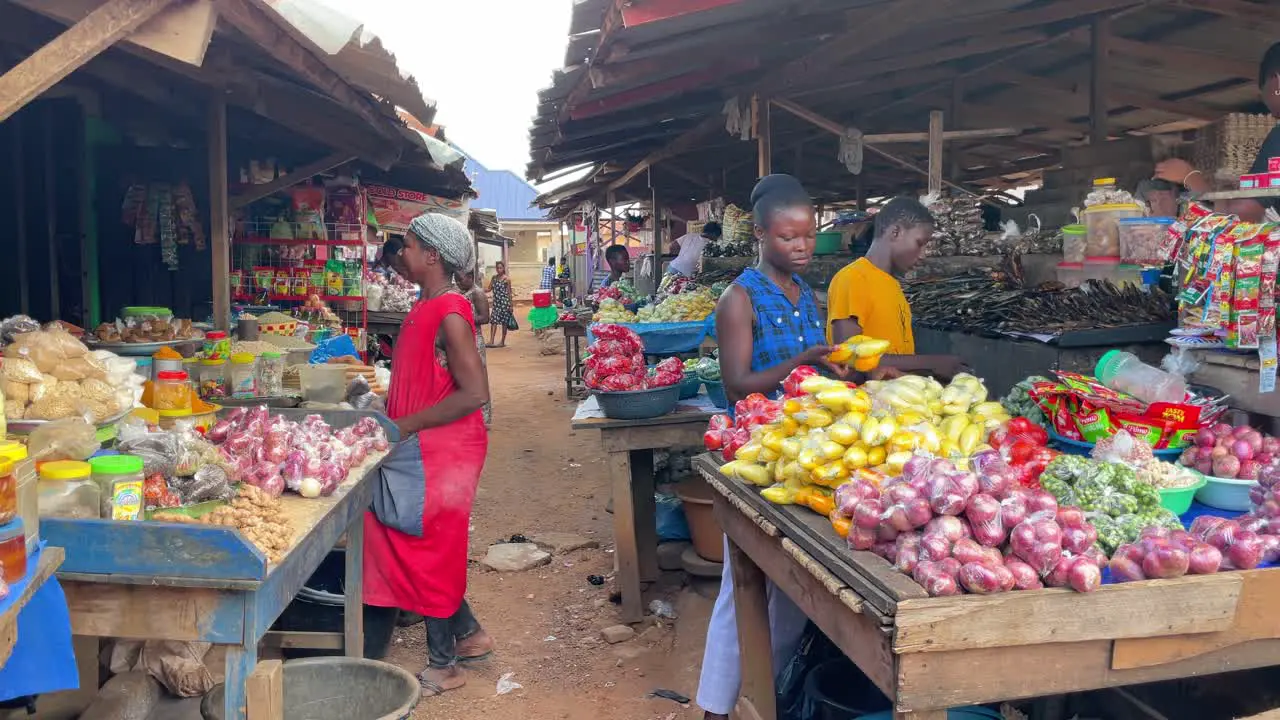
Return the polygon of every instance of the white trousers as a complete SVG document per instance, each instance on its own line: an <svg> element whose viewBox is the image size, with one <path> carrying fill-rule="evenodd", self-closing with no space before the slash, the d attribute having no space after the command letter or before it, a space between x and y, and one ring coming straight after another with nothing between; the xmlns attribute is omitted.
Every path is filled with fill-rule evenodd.
<svg viewBox="0 0 1280 720"><path fill-rule="evenodd" d="M738 632L734 599L734 587L726 537L725 544L725 558L720 591L709 623L696 702L703 711L727 716L736 704L741 688L742 672ZM808 620L801 610L781 591L770 580L767 584L769 622L773 666L776 678L797 650Z"/></svg>

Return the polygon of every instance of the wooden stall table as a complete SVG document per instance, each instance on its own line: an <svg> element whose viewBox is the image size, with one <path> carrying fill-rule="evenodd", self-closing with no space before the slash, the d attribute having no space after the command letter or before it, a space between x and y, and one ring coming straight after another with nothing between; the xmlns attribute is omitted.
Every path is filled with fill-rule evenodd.
<svg viewBox="0 0 1280 720"><path fill-rule="evenodd" d="M737 715L747 720L774 720L777 716L764 579L772 580L894 703L896 720L944 720L949 708L1167 680L1280 664L1280 626L1270 608L1280 590L1280 569L1266 569L1109 585L1087 595L1061 589L931 598L913 581L870 552L850 552L825 519L803 508L770 505L752 488L719 474L716 458L703 454L692 461L715 490L715 516L729 539L744 677Z"/></svg>
<svg viewBox="0 0 1280 720"><path fill-rule="evenodd" d="M618 584L621 595L621 618L626 624L643 620L642 582L654 582L658 577L656 513L653 449L685 445L700 445L710 417L719 412L703 394L692 400L681 401L673 412L661 417L642 420L612 420L600 416L594 396L580 403L570 426L575 430L599 430L606 459L614 506L613 515Z"/></svg>
<svg viewBox="0 0 1280 720"><path fill-rule="evenodd" d="M226 646L224 718L242 720L246 717L246 681L258 665L258 647L269 629L345 533L346 545L344 631L340 637L335 633L293 634L293 647L344 649L348 656L363 657L362 554L364 513L371 503L378 476L376 469L386 453L376 453L351 471L349 478L329 497L307 499L291 494L281 497L284 515L291 520L295 543L278 563L269 563L263 554L237 531L226 527L145 521L127 522L41 518L41 537L66 549L67 559L58 575L66 593L74 635L90 637L198 641Z"/></svg>
<svg viewBox="0 0 1280 720"><path fill-rule="evenodd" d="M584 395L586 390L583 381L583 363L582 359L583 349L587 335L587 328L584 323L577 321L557 321L553 327L560 328L563 332L565 346L565 376L566 398L571 399Z"/></svg>

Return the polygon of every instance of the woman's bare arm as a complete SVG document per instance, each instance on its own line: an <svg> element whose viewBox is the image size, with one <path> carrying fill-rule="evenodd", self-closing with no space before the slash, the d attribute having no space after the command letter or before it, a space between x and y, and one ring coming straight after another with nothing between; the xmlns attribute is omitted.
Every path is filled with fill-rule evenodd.
<svg viewBox="0 0 1280 720"><path fill-rule="evenodd" d="M483 292L478 292L474 294L473 306L475 311L475 316L474 321L477 326L485 325L491 323L491 314L488 300Z"/></svg>
<svg viewBox="0 0 1280 720"><path fill-rule="evenodd" d="M815 346L776 366L756 372L751 371L751 356L753 348L753 314L750 300L746 292L736 285L731 285L724 293L717 305L716 318L716 334L723 380L727 398L733 403L752 393L768 394L774 392L791 371L801 365L818 363L832 349L824 345Z"/></svg>
<svg viewBox="0 0 1280 720"><path fill-rule="evenodd" d="M471 327L461 315L454 313L445 317L439 331L445 337L445 351L449 370L457 386L456 390L445 397L439 403L396 421L403 436L430 428L442 426L467 416L484 405L489 399L489 390Z"/></svg>

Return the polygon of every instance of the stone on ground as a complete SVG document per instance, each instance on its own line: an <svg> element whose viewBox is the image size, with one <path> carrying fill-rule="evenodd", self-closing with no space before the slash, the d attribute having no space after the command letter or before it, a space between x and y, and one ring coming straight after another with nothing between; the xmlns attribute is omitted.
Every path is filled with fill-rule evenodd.
<svg viewBox="0 0 1280 720"><path fill-rule="evenodd" d="M660 570L667 571L677 571L683 569L682 558L682 554L687 548L691 547L691 543L682 541L660 543L657 548L657 557Z"/></svg>
<svg viewBox="0 0 1280 720"><path fill-rule="evenodd" d="M98 696L80 717L86 720L146 720L160 700L161 690L160 684L144 671L130 671L113 676L101 689Z"/></svg>
<svg viewBox="0 0 1280 720"><path fill-rule="evenodd" d="M599 548L599 542L576 534L550 531L532 533L528 536L529 540L543 550L555 554L562 554L581 549L594 549Z"/></svg>
<svg viewBox="0 0 1280 720"><path fill-rule="evenodd" d="M616 644L625 642L635 637L636 634L633 628L626 625L617 625L602 629L601 634L604 640L610 644Z"/></svg>
<svg viewBox="0 0 1280 720"><path fill-rule="evenodd" d="M486 567L497 572L519 572L548 564L551 559L551 555L541 550L534 543L504 543L490 546L486 555L481 562Z"/></svg>

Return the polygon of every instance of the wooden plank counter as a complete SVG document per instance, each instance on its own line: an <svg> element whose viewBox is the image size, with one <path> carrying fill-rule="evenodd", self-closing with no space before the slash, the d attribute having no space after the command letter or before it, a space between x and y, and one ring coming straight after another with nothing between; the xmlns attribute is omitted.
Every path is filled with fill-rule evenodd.
<svg viewBox="0 0 1280 720"><path fill-rule="evenodd" d="M22 588L19 594L6 603L4 609L0 613L0 669L8 661L17 642L17 622L18 616L34 595L54 573L61 564L65 556L63 548L47 546L35 557L36 564L29 567L27 576L22 580Z"/></svg>
<svg viewBox="0 0 1280 720"><path fill-rule="evenodd" d="M683 400L672 413L656 418L640 420L615 420L603 418L574 419L571 423L573 430L599 430L606 458L614 507L613 516L619 588L622 599L620 611L623 622L630 623L643 620L642 582L652 582L658 578L655 484L653 466L653 449L700 444L712 412Z"/></svg>
<svg viewBox="0 0 1280 720"><path fill-rule="evenodd" d="M693 463L715 490L715 515L729 539L736 589L744 683L738 710L741 717L776 720L767 615L763 613L764 578L771 580L894 702L897 720L944 720L947 708L1090 690L1280 664L1280 626L1269 609L1280 590L1280 569L1224 572L1212 575L1108 585L1089 595L1061 589L931 598L914 582L874 554L850 551L825 519L801 507L770 505L753 488L720 475L716 459L702 454Z"/></svg>

